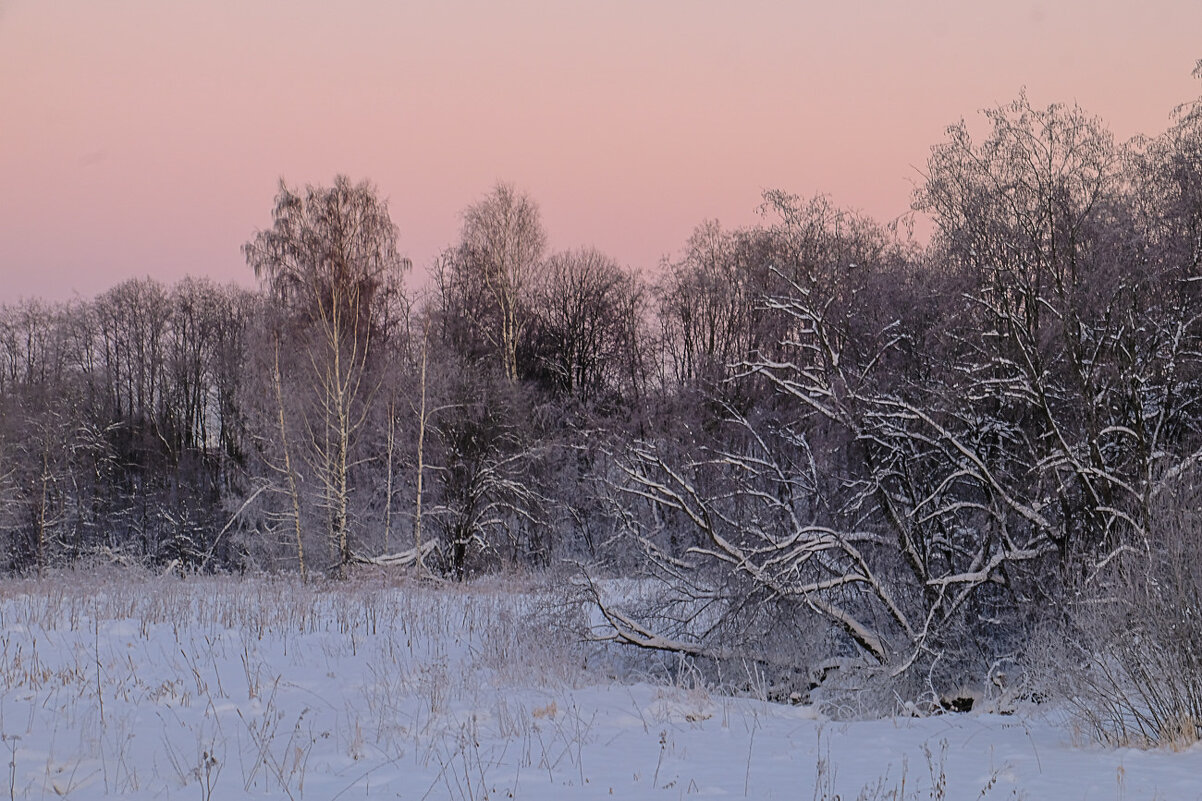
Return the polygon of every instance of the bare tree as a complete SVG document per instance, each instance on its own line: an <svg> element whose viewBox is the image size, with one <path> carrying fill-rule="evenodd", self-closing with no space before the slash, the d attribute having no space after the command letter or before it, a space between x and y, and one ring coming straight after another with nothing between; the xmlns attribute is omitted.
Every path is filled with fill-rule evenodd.
<svg viewBox="0 0 1202 801"><path fill-rule="evenodd" d="M491 193L465 210L460 243L442 256L438 278L444 316L459 326L460 350L468 353L484 344L497 360L504 376L512 383L519 378L518 345L529 322L529 297L542 262L546 241L538 208L534 201L508 184L498 184Z"/></svg>
<svg viewBox="0 0 1202 801"><path fill-rule="evenodd" d="M1065 566L1078 552L1106 554L1147 537L1152 503L1163 482L1197 459L1196 394L1184 377L1196 375L1200 319L1191 256L1169 255L1163 227L1132 215L1141 205L1134 197L1173 169L1150 168L1142 190L1133 186L1130 149L1117 147L1101 124L1076 108L1033 109L1025 99L986 113L994 129L987 139L974 145L962 124L949 129L949 141L933 150L928 182L917 198L919 206L932 212L940 228L940 252L963 278L967 303L949 360L958 363L960 391L978 402L995 435L1004 438L1014 475L1026 474L1029 484L1011 489L1040 505ZM1167 213L1174 205L1156 203Z"/></svg>
<svg viewBox="0 0 1202 801"><path fill-rule="evenodd" d="M1022 99L987 114L993 131L977 145L960 124L932 154L929 180L917 197L940 225L940 238L919 269L908 264L913 255L858 219L770 194L778 212L769 276L748 318L757 330L775 332L729 366L734 381L753 380L770 391L739 395L740 405L723 403L722 437L697 437L668 457L661 443L634 447L626 455L622 491L672 515L635 517L633 524L659 572L696 603L717 604L719 620L744 619L749 610L797 598L847 634L862 652L894 673L948 663L965 640L994 657L1013 651L1020 615L1046 593L1058 598L1081 563L1091 572L1148 539L1155 500L1197 462L1199 316L1196 289L1190 218L1181 205L1163 204L1176 218L1134 220L1127 157L1098 123L1075 108L1034 109ZM1172 146L1150 147L1149 182L1189 196L1191 138L1178 126ZM616 637L651 647L685 642L696 652L714 652L713 631L739 631L733 623L683 637L613 619ZM657 534L666 528L691 535L666 542ZM1176 255L1151 256L1172 240Z"/></svg>
<svg viewBox="0 0 1202 801"><path fill-rule="evenodd" d="M419 382L420 396L418 411L418 434L416 448L416 475L415 482L413 531L415 560L420 569L425 570L422 535L424 474L426 462L425 439L429 423L428 400L428 382L427 378L429 339L429 323L428 317L423 328Z"/></svg>
<svg viewBox="0 0 1202 801"><path fill-rule="evenodd" d="M342 574L351 558L349 507L351 490L352 445L365 416L375 387L369 373L378 306L377 298L382 288L408 265L396 249L397 229L388 215L387 205L368 182L354 185L341 175L330 188L308 186L302 196L281 183L270 229L258 232L243 248L249 265L287 309L307 341L308 385L315 399L316 418L307 420L307 436L314 472L320 482L327 519L327 536L336 571Z"/></svg>
<svg viewBox="0 0 1202 801"><path fill-rule="evenodd" d="M0 360L7 365L4 391L0 396L4 425L0 425L0 486L4 491L10 537L8 557L12 567L42 569L81 551L93 493L98 493L97 480L105 471L104 431L93 424L88 415L86 387L79 370L71 324L83 316L80 306L28 302L0 310Z"/></svg>
<svg viewBox="0 0 1202 801"><path fill-rule="evenodd" d="M527 338L532 372L559 395L601 404L623 395L632 396L640 392L641 348L640 326L644 309L644 293L636 276L625 271L612 260L592 247L554 254L547 261L535 294L534 309L535 322Z"/></svg>
<svg viewBox="0 0 1202 801"><path fill-rule="evenodd" d="M686 384L702 381L714 387L728 375L728 367L749 354L756 293L754 277L743 262L739 239L744 233L724 231L715 220L699 225L689 238L682 258L671 266L658 287L659 317L663 330L662 342L666 360L676 382Z"/></svg>
<svg viewBox="0 0 1202 801"><path fill-rule="evenodd" d="M620 462L619 490L649 507L628 521L666 585L671 605L691 605L695 613L651 613L667 630L612 616L613 637L648 647L685 643L695 654L739 653L779 662L779 621L796 621L801 609L843 636L886 675L927 674L940 661L949 669L967 640L990 654L1006 647L992 622L1023 593L1023 566L1032 574L1055 549L1058 520L1026 492L1032 488L981 432L994 430L986 409L960 394L958 363L944 373L927 364L945 315L924 311L931 302L945 314L959 300L954 283L930 298L927 276L913 266L907 249L870 222L819 203L801 205L787 196L774 196L780 215L765 235L776 241L751 284L761 292L746 316L757 337L726 370L739 391L723 388L716 404L721 417L686 427L673 440L634 445ZM677 621L709 620L703 630Z"/></svg>

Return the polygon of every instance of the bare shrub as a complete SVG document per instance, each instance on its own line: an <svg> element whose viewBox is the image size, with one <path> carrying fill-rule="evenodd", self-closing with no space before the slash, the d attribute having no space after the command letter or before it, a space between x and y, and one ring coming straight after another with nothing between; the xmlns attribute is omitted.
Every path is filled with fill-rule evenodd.
<svg viewBox="0 0 1202 801"><path fill-rule="evenodd" d="M1083 731L1094 740L1113 745L1184 747L1202 739L1202 493L1199 471L1193 470L1175 488L1157 499L1149 536L1142 549L1122 548L1101 562L1088 585L1068 607L1067 624L1071 633L1047 661L1055 666L1053 686L1067 698Z"/></svg>

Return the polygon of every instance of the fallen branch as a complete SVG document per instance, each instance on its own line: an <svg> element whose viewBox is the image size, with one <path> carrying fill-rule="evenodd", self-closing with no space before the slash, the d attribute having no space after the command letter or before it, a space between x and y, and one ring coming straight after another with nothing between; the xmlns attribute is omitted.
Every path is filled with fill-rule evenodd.
<svg viewBox="0 0 1202 801"><path fill-rule="evenodd" d="M424 542L418 547L395 553L376 556L365 556L358 554L352 554L351 561L355 563L389 567L408 567L418 564L419 551L423 561L439 548L439 543L437 539L432 539Z"/></svg>

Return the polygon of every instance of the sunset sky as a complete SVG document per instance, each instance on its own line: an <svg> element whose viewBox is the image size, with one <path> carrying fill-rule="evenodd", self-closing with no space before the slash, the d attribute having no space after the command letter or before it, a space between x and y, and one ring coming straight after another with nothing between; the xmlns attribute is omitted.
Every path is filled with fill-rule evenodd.
<svg viewBox="0 0 1202 801"><path fill-rule="evenodd" d="M951 122L1013 99L1024 86L1033 103L1075 102L1104 119L1119 138L1164 130L1174 105L1202 95L1191 71L1202 54L1202 3L1195 0L1016 2L786 2L782 0L555 0L402 2L395 0L0 0L0 303L34 295L57 299L93 295L126 278L149 275L170 283L187 274L253 283L238 246L268 224L277 183L328 183L339 173L376 183L401 231L400 246L423 274L438 251L456 239L462 210L500 180L511 181L538 200L553 248L595 245L628 266L650 271L705 218L736 226L753 222L761 191L776 187L807 196L818 192L884 220L904 213L930 148Z"/></svg>

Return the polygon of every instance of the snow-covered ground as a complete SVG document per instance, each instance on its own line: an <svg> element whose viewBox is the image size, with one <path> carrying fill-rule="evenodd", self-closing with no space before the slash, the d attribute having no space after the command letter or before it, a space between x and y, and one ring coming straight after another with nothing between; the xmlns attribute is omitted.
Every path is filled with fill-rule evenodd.
<svg viewBox="0 0 1202 801"><path fill-rule="evenodd" d="M672 686L654 686L618 670L605 654L567 639L536 592L509 581L445 587L389 586L379 580L315 587L280 579L160 579L118 574L103 579L65 572L46 579L0 582L0 798L359 799L775 798L782 799L1202 799L1202 747L1179 752L1112 750L1081 744L1065 721L1043 707L1008 716L958 715L859 722L824 721L810 709L724 696L689 685L687 675Z"/></svg>

